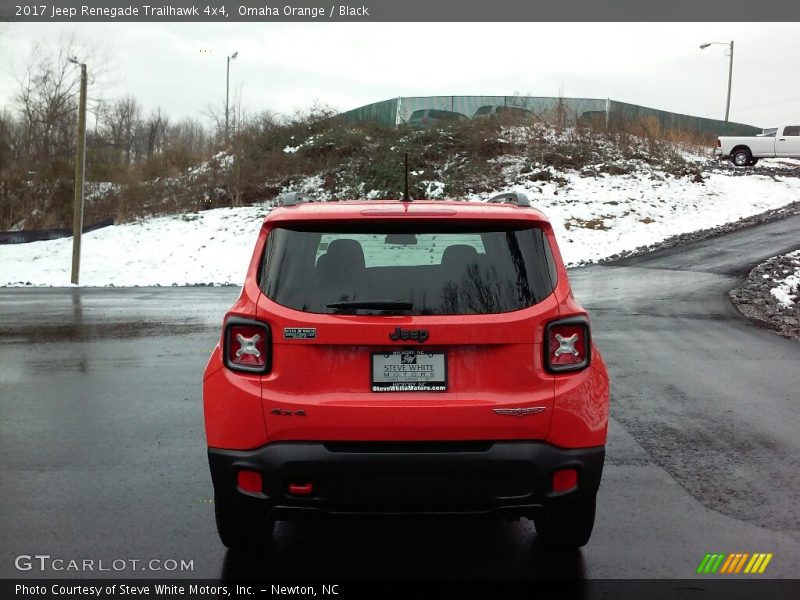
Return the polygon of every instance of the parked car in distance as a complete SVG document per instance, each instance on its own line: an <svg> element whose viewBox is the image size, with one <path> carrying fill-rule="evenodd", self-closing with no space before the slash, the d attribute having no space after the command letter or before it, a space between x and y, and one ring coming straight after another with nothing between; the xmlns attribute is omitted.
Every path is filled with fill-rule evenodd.
<svg viewBox="0 0 800 600"><path fill-rule="evenodd" d="M423 129L431 127L439 127L468 119L466 115L458 112L439 109L421 109L413 112L410 116L406 124L409 127L415 129Z"/></svg>
<svg viewBox="0 0 800 600"><path fill-rule="evenodd" d="M406 515L532 518L541 544L574 550L588 542L595 520L595 501L603 470L609 413L609 380L605 363L592 339L588 313L575 299L551 223L524 195L511 192L486 202L389 200L320 202L301 194L288 194L267 216L259 232L240 296L224 317L220 334L202 378L205 426L218 532L223 543L237 552L260 547L270 539L275 521L342 515Z"/></svg>
<svg viewBox="0 0 800 600"><path fill-rule="evenodd" d="M718 136L715 151L715 157L722 160L729 159L735 166L742 167L755 165L760 158L800 158L800 125L785 125L777 128L765 129L762 134L751 136Z"/></svg>
<svg viewBox="0 0 800 600"><path fill-rule="evenodd" d="M478 108L472 118L486 118L494 116L506 115L525 118L533 116L533 112L524 108L509 106L485 105Z"/></svg>

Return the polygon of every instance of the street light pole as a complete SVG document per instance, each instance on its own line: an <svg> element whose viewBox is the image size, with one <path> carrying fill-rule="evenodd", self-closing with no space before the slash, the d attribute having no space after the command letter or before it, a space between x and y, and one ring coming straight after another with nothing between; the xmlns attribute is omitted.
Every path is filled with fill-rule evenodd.
<svg viewBox="0 0 800 600"><path fill-rule="evenodd" d="M229 86L230 64L231 60L235 60L238 55L238 51L236 51L232 55L227 56L226 83L226 92L225 115L225 139L227 143L229 136Z"/></svg>
<svg viewBox="0 0 800 600"><path fill-rule="evenodd" d="M729 64L729 71L727 95L725 117L725 122L729 122L729 115L731 95L733 62L734 44L733 40L728 43L726 42L713 42L701 44L700 49L708 48L711 45L724 45L729 46L730 57Z"/></svg>
<svg viewBox="0 0 800 600"><path fill-rule="evenodd" d="M78 62L74 57L68 60L75 64L79 64L81 69L81 76L77 133L74 192L73 237L73 248L71 278L71 283L77 285L79 282L80 256L83 221L85 166L86 142L86 107L87 85L87 64Z"/></svg>
<svg viewBox="0 0 800 600"><path fill-rule="evenodd" d="M729 118L730 103L731 97L732 75L733 61L734 45L734 41L731 39L730 46L729 76L728 81L728 89L726 106L725 121L728 122Z"/></svg>

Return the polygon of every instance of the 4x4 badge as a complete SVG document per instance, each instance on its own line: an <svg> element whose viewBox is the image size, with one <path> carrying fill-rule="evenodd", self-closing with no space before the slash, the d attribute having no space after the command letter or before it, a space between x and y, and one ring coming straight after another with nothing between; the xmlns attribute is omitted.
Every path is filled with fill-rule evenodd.
<svg viewBox="0 0 800 600"><path fill-rule="evenodd" d="M271 414L283 416L306 416L306 411L302 409L294 411L277 408L271 411Z"/></svg>
<svg viewBox="0 0 800 600"><path fill-rule="evenodd" d="M530 408L497 409L493 409L493 412L498 413L496 414L504 415L520 417L534 414L538 414L542 412L547 408L543 407L532 407Z"/></svg>
<svg viewBox="0 0 800 600"><path fill-rule="evenodd" d="M429 333L427 329L408 330L404 330L398 326L395 331L389 334L389 338L393 341L404 340L415 340L421 343L425 342L429 337Z"/></svg>

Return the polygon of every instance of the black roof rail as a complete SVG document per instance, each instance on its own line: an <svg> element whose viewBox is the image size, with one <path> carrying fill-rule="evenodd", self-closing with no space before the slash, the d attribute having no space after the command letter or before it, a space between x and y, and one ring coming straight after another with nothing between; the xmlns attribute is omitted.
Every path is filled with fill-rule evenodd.
<svg viewBox="0 0 800 600"><path fill-rule="evenodd" d="M527 195L521 192L505 192L492 197L487 201L490 203L510 203L525 207L531 207L531 202Z"/></svg>
<svg viewBox="0 0 800 600"><path fill-rule="evenodd" d="M300 192L289 192L278 197L279 205L286 207L289 206L294 206L301 203L312 202L318 202L318 200L313 196L309 194Z"/></svg>

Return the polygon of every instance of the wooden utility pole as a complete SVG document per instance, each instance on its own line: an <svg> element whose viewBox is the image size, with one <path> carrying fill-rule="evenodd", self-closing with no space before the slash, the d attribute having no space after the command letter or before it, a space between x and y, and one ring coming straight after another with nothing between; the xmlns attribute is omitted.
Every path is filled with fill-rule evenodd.
<svg viewBox="0 0 800 600"><path fill-rule="evenodd" d="M76 150L74 193L73 242L71 281L76 286L79 282L81 240L83 224L86 136L87 68L86 64L81 63L81 78Z"/></svg>

